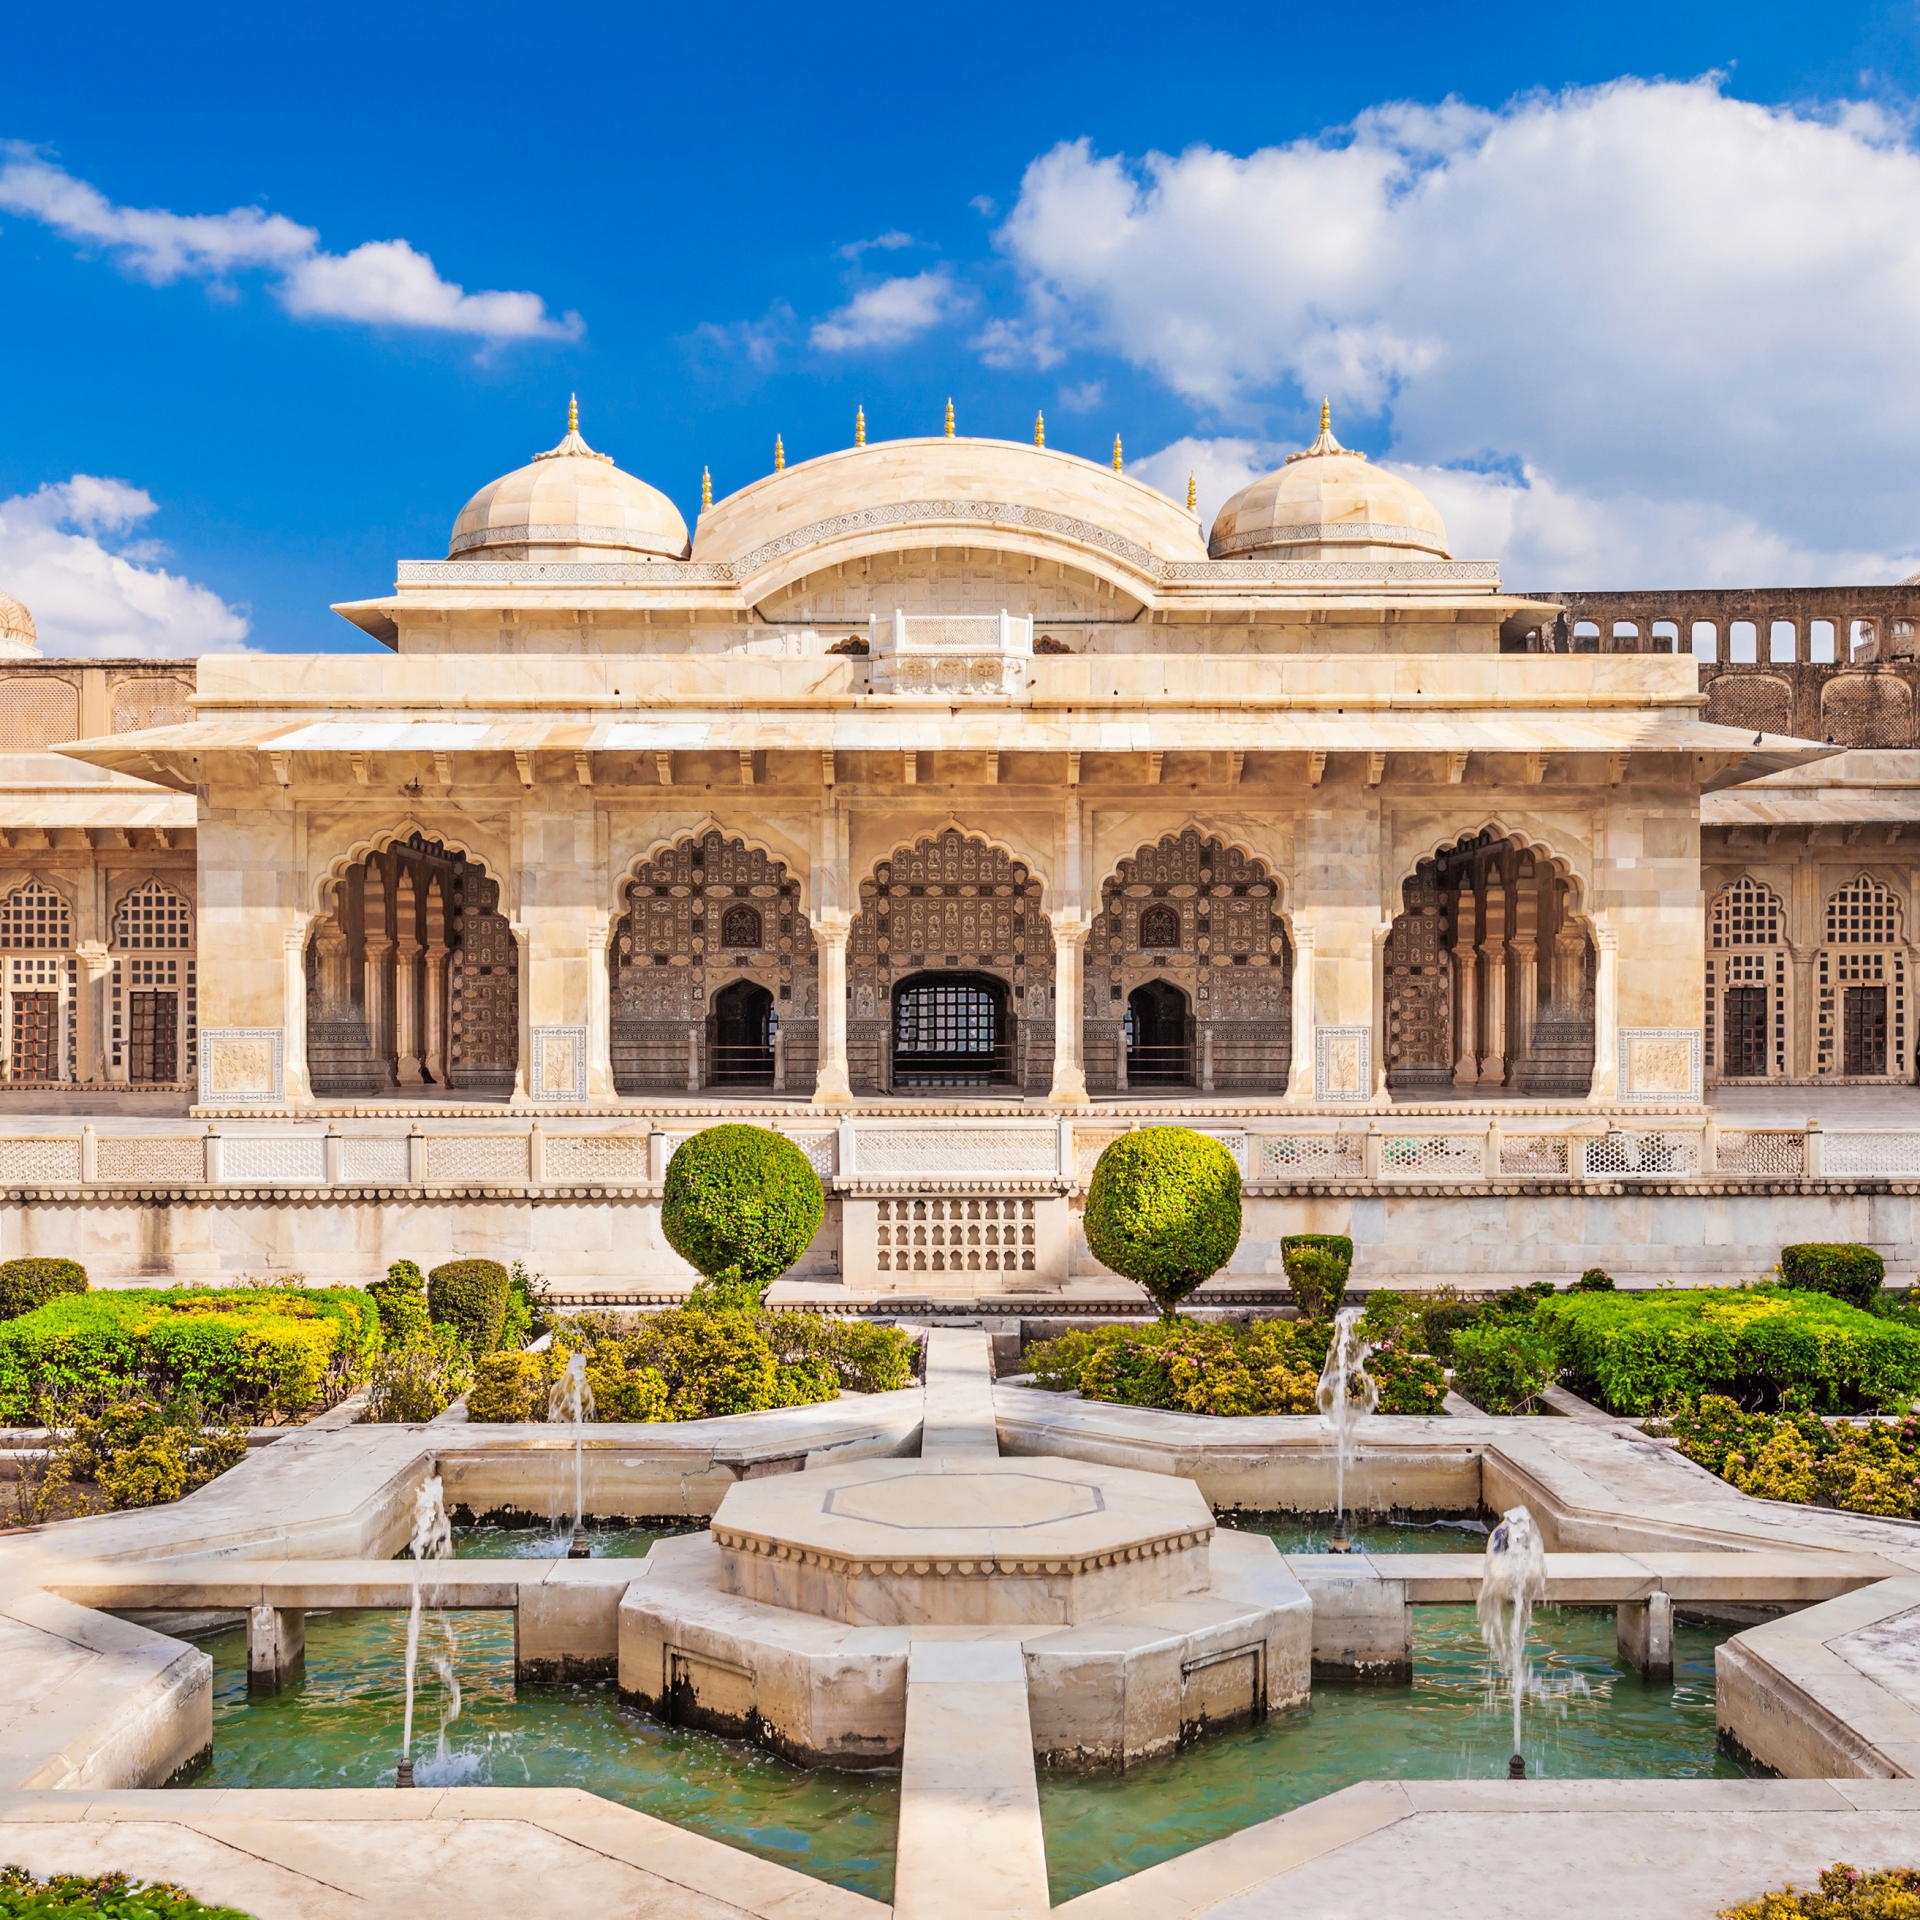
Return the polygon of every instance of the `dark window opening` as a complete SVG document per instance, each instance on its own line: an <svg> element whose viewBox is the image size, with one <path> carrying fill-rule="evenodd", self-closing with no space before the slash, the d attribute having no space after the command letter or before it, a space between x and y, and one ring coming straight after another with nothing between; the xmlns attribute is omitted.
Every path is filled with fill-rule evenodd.
<svg viewBox="0 0 1920 1920"><path fill-rule="evenodd" d="M725 912L722 922L721 946L728 949L757 949L762 943L762 920L758 909L747 905L734 905Z"/></svg>
<svg viewBox="0 0 1920 1920"><path fill-rule="evenodd" d="M1166 905L1155 905L1143 910L1139 924L1139 941L1142 949L1178 949L1181 938L1180 917L1177 909Z"/></svg>
<svg viewBox="0 0 1920 1920"><path fill-rule="evenodd" d="M1724 1030L1722 1075L1731 1078L1762 1078L1767 1072L1768 1028L1768 989L1761 986L1727 988L1722 1000Z"/></svg>
<svg viewBox="0 0 1920 1920"><path fill-rule="evenodd" d="M1013 1079L1012 1028L1004 983L988 975L960 973L906 979L895 988L893 1081L896 1088L967 1087L1010 1084Z"/></svg>
<svg viewBox="0 0 1920 1920"><path fill-rule="evenodd" d="M1848 1075L1875 1076L1887 1073L1887 992L1885 986L1859 986L1845 988L1843 1037L1844 1045L1843 1072Z"/></svg>

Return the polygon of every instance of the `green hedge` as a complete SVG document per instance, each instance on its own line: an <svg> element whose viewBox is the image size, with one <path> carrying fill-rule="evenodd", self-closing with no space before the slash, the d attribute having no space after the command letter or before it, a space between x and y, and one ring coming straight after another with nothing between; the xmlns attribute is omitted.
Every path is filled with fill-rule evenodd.
<svg viewBox="0 0 1920 1920"><path fill-rule="evenodd" d="M1282 1259L1297 1308L1311 1319L1329 1318L1342 1305L1352 1265L1353 1243L1349 1236L1305 1234L1286 1236L1279 1242Z"/></svg>
<svg viewBox="0 0 1920 1920"><path fill-rule="evenodd" d="M584 1352L597 1421L682 1421L832 1400L843 1390L880 1393L911 1385L916 1348L912 1335L899 1328L802 1311L772 1313L702 1307L669 1311L623 1324L610 1315L583 1315L560 1319L547 1351L494 1354L479 1362L468 1408L472 1421L545 1421L548 1393L571 1353Z"/></svg>
<svg viewBox="0 0 1920 1920"><path fill-rule="evenodd" d="M1686 1456L1754 1497L1805 1503L1818 1499L1847 1510L1907 1519L1920 1518L1920 1420L1829 1426L1814 1412L1749 1413L1724 1396L1706 1395L1674 1412L1664 1424Z"/></svg>
<svg viewBox="0 0 1920 1920"><path fill-rule="evenodd" d="M20 1866L0 1866L0 1920L248 1920L248 1916L234 1907L208 1905L174 1884L130 1879L123 1872L100 1875L54 1875L42 1880Z"/></svg>
<svg viewBox="0 0 1920 1920"><path fill-rule="evenodd" d="M1563 1376L1575 1390L1620 1414L1652 1414L1709 1393L1726 1395L1753 1409L1771 1408L1791 1392L1831 1412L1902 1406L1920 1391L1920 1331L1806 1290L1762 1286L1740 1289L1698 1289L1570 1294L1540 1301L1533 1314L1549 1332Z"/></svg>
<svg viewBox="0 0 1920 1920"><path fill-rule="evenodd" d="M0 1262L0 1321L10 1320L33 1311L60 1296L88 1292L88 1275L81 1264L66 1259L29 1257Z"/></svg>
<svg viewBox="0 0 1920 1920"><path fill-rule="evenodd" d="M1173 1320L1179 1302L1230 1261L1239 1243L1242 1220L1241 1184L1237 1163L1222 1142L1187 1128L1157 1127L1133 1131L1112 1142L1101 1154L1088 1187L1084 1223L1089 1250L1103 1265L1144 1287L1167 1321Z"/></svg>
<svg viewBox="0 0 1920 1920"><path fill-rule="evenodd" d="M427 1279L427 1311L433 1325L451 1327L474 1356L490 1353L500 1346L512 1289L508 1269L499 1262L476 1258L448 1262L432 1270Z"/></svg>
<svg viewBox="0 0 1920 1920"><path fill-rule="evenodd" d="M1885 1262L1872 1248L1856 1244L1805 1243L1781 1249L1780 1272L1784 1285L1828 1294L1864 1310L1871 1310L1877 1302L1885 1277Z"/></svg>
<svg viewBox="0 0 1920 1920"><path fill-rule="evenodd" d="M682 1143L669 1161L663 1194L662 1230L670 1245L705 1278L701 1293L730 1305L756 1307L768 1288L803 1255L824 1221L824 1196L818 1176L802 1151L781 1133L740 1123L705 1129Z"/></svg>
<svg viewBox="0 0 1920 1920"><path fill-rule="evenodd" d="M1324 1322L1268 1320L1247 1327L1184 1321L1143 1326L1113 1325L1073 1332L1031 1348L1026 1356L1040 1385L1054 1391L1079 1392L1089 1399L1219 1416L1313 1413L1316 1409L1315 1392L1331 1336ZM1370 1358L1366 1366L1381 1387L1380 1412L1416 1414L1439 1413L1446 1392L1443 1371L1426 1357L1386 1349Z"/></svg>
<svg viewBox="0 0 1920 1920"><path fill-rule="evenodd" d="M1546 1329L1527 1318L1508 1318L1460 1327L1454 1331L1450 1341L1456 1388L1461 1396L1487 1413L1505 1415L1536 1412L1544 1389L1553 1382L1556 1370L1553 1343Z"/></svg>
<svg viewBox="0 0 1920 1920"><path fill-rule="evenodd" d="M378 1307L363 1289L108 1290L61 1298L0 1326L0 1424L26 1424L52 1412L60 1425L80 1415L97 1415L115 1403L189 1396L209 1419L276 1420L331 1404L366 1377L380 1344Z"/></svg>
<svg viewBox="0 0 1920 1920"><path fill-rule="evenodd" d="M384 1345L396 1348L425 1332L429 1324L425 1277L416 1263L402 1259L391 1264L385 1279L371 1283L366 1289L378 1308Z"/></svg>

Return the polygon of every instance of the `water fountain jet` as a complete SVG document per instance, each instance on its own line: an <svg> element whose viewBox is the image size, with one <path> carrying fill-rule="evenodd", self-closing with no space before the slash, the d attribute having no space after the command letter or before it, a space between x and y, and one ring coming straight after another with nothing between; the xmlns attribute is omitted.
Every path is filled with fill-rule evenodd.
<svg viewBox="0 0 1920 1920"><path fill-rule="evenodd" d="M1523 1505L1507 1510L1490 1535L1476 1609L1482 1637L1496 1668L1507 1677L1511 1691L1513 1750L1508 1763L1508 1779L1525 1779L1527 1770L1521 1748L1523 1698L1528 1679L1526 1644L1534 1606L1545 1598L1544 1546L1529 1510Z"/></svg>
<svg viewBox="0 0 1920 1920"><path fill-rule="evenodd" d="M591 1557L584 1526L583 1460L583 1427L595 1417L594 1398L586 1377L586 1360L583 1354L570 1355L563 1372L549 1392L548 1422L569 1422L573 1429L574 1498L574 1522L567 1552L568 1559L585 1559Z"/></svg>
<svg viewBox="0 0 1920 1920"><path fill-rule="evenodd" d="M405 1698L402 1751L396 1770L396 1787L411 1787L415 1784L411 1747L416 1672L422 1611L422 1592L418 1568L423 1560L444 1560L452 1557L451 1527L444 1503L443 1481L437 1473L427 1476L416 1496L413 1524L408 1550L416 1564L412 1585L405 1658ZM456 1687L452 1714L442 1718L439 1747L444 1750L446 1725L460 1711ZM451 1659L440 1666L444 1678L451 1678ZM452 1649L452 1634L448 1627L449 1654Z"/></svg>
<svg viewBox="0 0 1920 1920"><path fill-rule="evenodd" d="M1316 1392L1318 1409L1334 1432L1336 1460L1336 1518L1328 1550L1335 1553L1351 1552L1344 1512L1344 1473L1357 1422L1375 1413L1379 1396L1378 1384L1365 1370L1365 1362L1373 1350L1371 1343L1357 1337L1357 1327L1364 1310L1360 1308L1342 1308L1335 1316L1333 1336Z"/></svg>

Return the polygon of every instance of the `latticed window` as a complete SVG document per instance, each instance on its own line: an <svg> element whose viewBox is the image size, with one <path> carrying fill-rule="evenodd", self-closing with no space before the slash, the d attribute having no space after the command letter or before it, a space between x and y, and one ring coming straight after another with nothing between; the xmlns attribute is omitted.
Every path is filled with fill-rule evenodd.
<svg viewBox="0 0 1920 1920"><path fill-rule="evenodd" d="M0 950L63 950L71 946L71 920L67 902L35 880L9 894L0 909Z"/></svg>
<svg viewBox="0 0 1920 1920"><path fill-rule="evenodd" d="M1171 949L1180 946L1181 930L1178 910L1168 905L1153 905L1142 911L1139 924L1139 945L1145 949Z"/></svg>
<svg viewBox="0 0 1920 1920"><path fill-rule="evenodd" d="M1714 949L1777 945L1780 941L1781 903L1777 895L1751 877L1743 877L1715 899L1709 942Z"/></svg>
<svg viewBox="0 0 1920 1920"><path fill-rule="evenodd" d="M1898 945L1898 903L1889 889L1864 873L1828 898L1825 941L1817 963L1817 1073L1857 1078L1905 1077L1907 1066L1906 954Z"/></svg>
<svg viewBox="0 0 1920 1920"><path fill-rule="evenodd" d="M1891 892L1864 873L1853 882L1837 891L1828 901L1825 943L1830 946L1885 947L1896 943L1897 908Z"/></svg>
<svg viewBox="0 0 1920 1920"><path fill-rule="evenodd" d="M116 911L113 934L114 944L123 951L184 950L193 946L190 906L174 891L153 880L127 895Z"/></svg>

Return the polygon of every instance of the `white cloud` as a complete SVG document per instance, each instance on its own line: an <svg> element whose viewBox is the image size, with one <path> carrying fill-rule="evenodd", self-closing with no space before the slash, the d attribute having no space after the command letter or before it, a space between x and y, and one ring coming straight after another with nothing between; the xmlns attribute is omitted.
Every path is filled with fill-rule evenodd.
<svg viewBox="0 0 1920 1920"><path fill-rule="evenodd" d="M153 564L161 550L149 544L112 549L103 538L127 534L157 512L157 503L143 490L116 479L77 474L65 482L45 484L33 493L0 501L0 588L25 604L34 616L42 654L52 657L133 655L180 656L240 649L249 631L249 620L207 588Z"/></svg>
<svg viewBox="0 0 1920 1920"><path fill-rule="evenodd" d="M915 245L912 234L897 229L888 231L870 239L859 240L842 246L838 250L841 257L855 262L866 252L872 250L894 251Z"/></svg>
<svg viewBox="0 0 1920 1920"><path fill-rule="evenodd" d="M1642 566L1692 581L1722 567L1810 581L1899 560L1920 535L1920 486L1909 453L1920 426L1920 383L1912 378L1912 316L1920 307L1920 157L1903 126L1869 105L1796 112L1729 99L1713 79L1687 84L1632 80L1483 110L1461 104L1381 106L1326 137L1238 156L1203 148L1127 162L1075 142L1034 160L999 239L1027 282L1028 313L981 334L982 355L999 365L1092 347L1131 361L1241 432L1328 391L1343 435L1428 469L1468 463L1527 471L1528 485L1456 475L1445 483L1468 516L1509 511L1507 576L1578 563L1604 584L1631 584Z"/></svg>
<svg viewBox="0 0 1920 1920"><path fill-rule="evenodd" d="M1280 454L1242 438L1198 438L1189 436L1138 460L1128 460L1126 470L1181 503L1186 502L1189 476L1194 476L1198 511L1203 528L1208 530L1225 501L1279 462Z"/></svg>
<svg viewBox="0 0 1920 1920"><path fill-rule="evenodd" d="M280 275L276 292L289 312L304 318L331 318L456 333L496 343L530 338L578 339L585 327L578 315L550 316L540 296L529 292L471 293L440 277L430 258L402 240L366 243L341 256L321 251L318 231L255 208L236 208L222 214L182 216L164 210L123 208L18 142L0 143L0 208L36 219L80 245L105 250L130 273L157 286L190 276L223 285L237 272L258 270Z"/></svg>
<svg viewBox="0 0 1920 1920"><path fill-rule="evenodd" d="M828 353L897 346L925 332L968 303L965 295L955 286L945 267L909 277L893 278L858 291L846 305L812 326L810 337L813 347Z"/></svg>
<svg viewBox="0 0 1920 1920"><path fill-rule="evenodd" d="M790 337L794 316L790 306L778 301L762 319L725 324L704 322L695 327L689 339L697 357L713 368L731 365L757 373L767 373L777 364L781 350Z"/></svg>
<svg viewBox="0 0 1920 1920"><path fill-rule="evenodd" d="M1105 398L1106 386L1104 381L1095 380L1060 389L1058 404L1068 412L1087 412L1099 405Z"/></svg>

